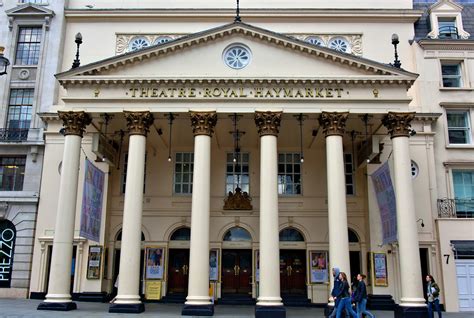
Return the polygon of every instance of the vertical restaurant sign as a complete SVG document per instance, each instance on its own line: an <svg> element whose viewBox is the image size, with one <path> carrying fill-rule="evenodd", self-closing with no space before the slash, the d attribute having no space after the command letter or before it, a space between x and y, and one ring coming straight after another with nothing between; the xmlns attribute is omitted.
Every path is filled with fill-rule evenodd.
<svg viewBox="0 0 474 318"><path fill-rule="evenodd" d="M397 241L397 227L396 204L395 194L390 174L390 169L387 161L373 173L371 176L376 195L381 217L383 240L383 244L388 244Z"/></svg>
<svg viewBox="0 0 474 318"><path fill-rule="evenodd" d="M80 235L81 236L94 241L99 242L100 238L101 221L102 213L103 192L105 176L105 173L96 167L86 158L85 165L85 169L84 188L82 200Z"/></svg>
<svg viewBox="0 0 474 318"><path fill-rule="evenodd" d="M16 234L16 230L14 224L8 220L0 221L0 288L11 288L11 282L13 263L14 250L15 246Z"/></svg>

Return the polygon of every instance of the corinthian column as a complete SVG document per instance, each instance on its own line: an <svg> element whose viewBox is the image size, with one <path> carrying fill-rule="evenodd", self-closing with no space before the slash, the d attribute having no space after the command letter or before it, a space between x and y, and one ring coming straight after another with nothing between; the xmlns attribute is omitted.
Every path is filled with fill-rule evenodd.
<svg viewBox="0 0 474 318"><path fill-rule="evenodd" d="M319 121L325 135L326 141L327 184L328 206L329 246L329 260L331 267L338 267L340 271L345 272L350 278L350 268L349 249L347 219L346 197L345 176L343 150L343 137L346 122L349 112L323 112L320 117ZM334 283L332 275L330 275L331 287L331 291Z"/></svg>
<svg viewBox="0 0 474 318"><path fill-rule="evenodd" d="M260 251L260 270L259 295L255 313L256 318L273 317L277 318L286 317L286 312L280 296L280 276L279 253L279 230L278 207L278 179L277 140L282 112L255 112L255 121L260 137Z"/></svg>
<svg viewBox="0 0 474 318"><path fill-rule="evenodd" d="M397 224L399 251L399 258L401 282L401 292L400 307L396 308L395 317L420 317L426 313L426 308L422 287L417 225L411 173L411 162L409 148L409 133L410 123L414 117L414 113L396 113L390 112L383 118L382 122L387 128L390 134L392 140L394 167L394 181L397 210Z"/></svg>
<svg viewBox="0 0 474 318"><path fill-rule="evenodd" d="M210 191L211 147L211 139L217 120L217 114L214 112L191 112L191 123L194 135L194 160L192 202L191 229L189 275L189 281L188 294L185 305L182 311L182 315L203 316L212 316L214 312L214 308L209 296L209 233L210 211Z"/></svg>
<svg viewBox="0 0 474 318"><path fill-rule="evenodd" d="M86 126L91 123L91 117L86 112L65 112L59 111L59 117L63 122L65 139L59 188L58 203L51 261L50 274L48 288L48 293L45 301L38 305L38 310L56 310L65 311L77 308L76 304L71 301L70 289L73 245L75 222L78 182L79 173L81 140Z"/></svg>
<svg viewBox="0 0 474 318"><path fill-rule="evenodd" d="M124 115L126 120L129 133L129 144L125 192L123 216L122 237L119 272L118 293L115 301L109 308L109 312L122 313L140 313L144 311L144 306L140 299L139 291L140 273L141 236L142 218L144 172L146 144L146 138L150 125L152 125L154 120L153 114L147 111L139 112L124 111Z"/></svg>

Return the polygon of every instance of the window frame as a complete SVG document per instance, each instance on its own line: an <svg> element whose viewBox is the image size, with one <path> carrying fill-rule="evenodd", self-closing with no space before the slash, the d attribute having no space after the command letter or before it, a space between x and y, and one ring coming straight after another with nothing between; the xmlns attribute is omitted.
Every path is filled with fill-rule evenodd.
<svg viewBox="0 0 474 318"><path fill-rule="evenodd" d="M120 188L120 192L123 196L125 194L126 186L126 180L128 168L128 152L124 152L126 153L123 153L123 162L121 167L122 171L121 172ZM145 194L146 190L146 183L147 163L147 155L145 152L144 172L143 190L143 194Z"/></svg>
<svg viewBox="0 0 474 318"><path fill-rule="evenodd" d="M41 63L42 52L44 40L44 29L42 25L34 24L22 24L17 26L17 30L15 46L13 66L22 67L38 67ZM23 58L18 58L18 54L21 43L30 44L37 44L37 50L33 51L38 53L35 57L35 63L29 63L31 50L28 50L29 54L28 53L27 63L19 62L19 60L23 60ZM20 38L23 30L26 29L36 29L40 32L37 36L39 40L34 42L31 41L27 42L26 41L20 42Z"/></svg>
<svg viewBox="0 0 474 318"><path fill-rule="evenodd" d="M300 193L294 193L280 192L280 187L284 184L280 182L280 175L284 175L287 176L288 174L286 171L286 165L288 164L286 160L287 155L292 155L293 159L295 155L300 156L300 152L294 152L288 151L286 152L278 152L277 157L277 171L278 175L277 180L278 195L283 197L287 197L302 196L303 194L303 179L302 181L303 175L302 170L303 166L300 160L301 158L296 161L292 160L293 172L295 164L299 165L300 169L299 173L299 183L292 182L293 187L299 184ZM280 169L279 169L281 164L285 165L285 174L280 173ZM285 155L285 163L280 162L280 155ZM292 176L296 175L296 173L292 172L291 175Z"/></svg>
<svg viewBox="0 0 474 318"><path fill-rule="evenodd" d="M346 196L355 196L356 194L355 169L354 170L355 165L354 156L353 154L349 152L345 152L344 155L344 166L345 184L345 188ZM352 183L349 184L347 180L348 175L352 177ZM351 160L350 164L346 160L346 156L350 156ZM347 188L348 190L348 186L351 186L352 190L352 193L348 193ZM346 169L349 164L350 166L350 172L347 172L347 169Z"/></svg>
<svg viewBox="0 0 474 318"><path fill-rule="evenodd" d="M192 195L193 191L194 165L194 151L180 151L174 153L173 170L173 184L172 182L173 190L172 188L173 195L186 196ZM190 164L191 168L188 173L190 177L188 182L178 181L181 186L181 191L182 191L183 185L186 184L189 186L189 192L176 192L176 187L177 183L176 179L177 173L176 168L178 163L185 164ZM182 160L178 162L178 155L180 154L184 160L184 154L190 154L190 161L185 162ZM185 172L180 170L181 176L184 176Z"/></svg>
<svg viewBox="0 0 474 318"><path fill-rule="evenodd" d="M467 88L468 86L469 81L464 79L468 79L468 78L465 73L464 60L446 60L440 59L440 89L445 90L453 90ZM449 79L450 78L455 78L455 75L443 75L443 66L452 66L454 65L458 66L459 73L458 78L459 76L459 86L445 86L444 82L445 76Z"/></svg>
<svg viewBox="0 0 474 318"><path fill-rule="evenodd" d="M445 110L446 120L445 119L446 128L445 130L446 134L446 141L448 146L451 147L459 147L472 146L473 139L472 132L472 112L470 109L454 108L449 108ZM466 127L467 131L468 141L465 143L451 143L450 138L449 131L450 133L450 128L448 120L448 113L464 113L466 116L468 126ZM457 128L459 131L459 127L454 127Z"/></svg>
<svg viewBox="0 0 474 318"><path fill-rule="evenodd" d="M458 166L456 167L452 167L450 170L451 178L452 194L452 198L455 200L456 204L456 210L455 212L457 217L461 217L458 214L458 204L457 200L462 199L467 199L469 198L459 197L456 194L455 177L455 173L458 172L462 173L465 172L470 172L472 175L473 180L474 178L474 167L464 166ZM469 215L471 216L462 216L466 218L470 218L474 217L474 210L470 211L467 212L471 214ZM474 196L468 199L470 199L474 200ZM472 185L473 189L474 187L474 182ZM465 212L467 211L459 211L461 212Z"/></svg>
<svg viewBox="0 0 474 318"><path fill-rule="evenodd" d="M0 191L4 191L8 192L15 191L23 191L24 184L26 172L27 155L2 155L0 158ZM4 188L4 175L5 169L13 169L7 167L14 165L18 168L13 175L14 180L13 185L11 189ZM3 159L14 159L14 163L4 163ZM17 188L15 187L18 183L17 177L21 179L20 187ZM22 163L17 162L17 160L23 160ZM20 172L18 177L17 172ZM21 167L24 169L21 171Z"/></svg>
<svg viewBox="0 0 474 318"><path fill-rule="evenodd" d="M34 88L18 88L12 87L9 92L8 99L8 105L7 112L5 128L9 129L23 130L29 130L31 126L33 117L33 110L35 106L35 92ZM23 93L21 97L23 103L18 103L12 104L12 96L14 91L22 91ZM11 127L11 123L14 119L20 123L23 122L29 122L27 127ZM11 117L12 113L12 108L19 108L19 115L16 119ZM29 112L23 113L24 108L29 108ZM25 103L25 99L31 99L31 103ZM26 114L28 119L21 119ZM27 92L28 90L31 96L27 96ZM21 123L17 126L22 126Z"/></svg>
<svg viewBox="0 0 474 318"><path fill-rule="evenodd" d="M237 162L234 164L233 160L228 161L230 155L232 160L235 152L226 152L226 160L225 183L225 196L230 192L234 193L235 189L238 184L242 191L242 192L246 192L250 194L250 152L239 152ZM247 190L243 186L242 177L246 175L248 179L247 185ZM227 177L232 177L233 180L232 185L232 190L230 191L227 187L231 184L227 182ZM235 169L237 165L241 165L240 174L236 173ZM240 176L241 183L235 183L235 176ZM243 174L243 168L246 164L247 168L247 173ZM232 173L228 173L228 167L232 165ZM244 162L243 159L244 155L247 155L247 162Z"/></svg>

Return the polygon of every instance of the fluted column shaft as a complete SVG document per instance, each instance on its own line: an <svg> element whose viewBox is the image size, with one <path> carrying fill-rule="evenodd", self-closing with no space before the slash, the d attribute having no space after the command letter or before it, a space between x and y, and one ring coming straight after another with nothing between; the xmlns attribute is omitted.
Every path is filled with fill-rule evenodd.
<svg viewBox="0 0 474 318"><path fill-rule="evenodd" d="M153 122L153 115L149 112L124 112L130 136L129 144L124 205L123 216L122 235L119 274L118 291L115 304L141 304L139 287L140 279L141 230L142 224L143 195L146 143L146 137L149 127Z"/></svg>
<svg viewBox="0 0 474 318"><path fill-rule="evenodd" d="M328 216L329 238L329 260L331 267L338 267L340 271L345 272L350 278L350 264L348 235L347 218L346 195L343 144L343 136L345 129L345 124L348 116L348 112L340 113L331 113L323 112L319 120L326 137L327 186L328 196ZM333 275L330 275L331 283L331 289L334 283Z"/></svg>
<svg viewBox="0 0 474 318"><path fill-rule="evenodd" d="M217 116L215 112L191 112L191 122L193 127L194 139L194 158L193 181L191 227L190 254L188 295L186 305L197 306L205 306L211 304L209 293L209 234L210 212L211 152L211 137L217 120Z"/></svg>
<svg viewBox="0 0 474 318"><path fill-rule="evenodd" d="M51 274L49 278L48 291L45 302L51 302L64 303L71 302L70 288L73 245L79 172L81 141L85 127L91 122L91 117L87 114L83 112L59 112L59 117L63 122L65 133L64 147L60 180L57 211L50 270Z"/></svg>
<svg viewBox="0 0 474 318"><path fill-rule="evenodd" d="M281 112L256 112L255 116L255 120L260 136L260 249L259 294L257 306L282 306L282 300L280 294L279 239L278 191L278 179L277 139L281 116Z"/></svg>
<svg viewBox="0 0 474 318"><path fill-rule="evenodd" d="M423 289L421 279L421 266L420 259L415 205L411 172L411 163L409 147L409 134L410 122L414 117L414 113L390 113L383 118L383 123L388 129L392 139L394 167L394 180L395 194L397 209L397 223L401 285L401 306L416 307L425 307L425 300L423 296Z"/></svg>

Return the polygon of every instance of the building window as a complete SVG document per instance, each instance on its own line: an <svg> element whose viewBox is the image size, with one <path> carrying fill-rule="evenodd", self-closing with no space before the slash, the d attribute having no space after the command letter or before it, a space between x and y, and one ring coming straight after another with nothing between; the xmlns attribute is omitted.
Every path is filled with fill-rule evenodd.
<svg viewBox="0 0 474 318"><path fill-rule="evenodd" d="M16 51L15 65L37 65L39 60L42 31L41 27L23 27L19 29L19 33Z"/></svg>
<svg viewBox="0 0 474 318"><path fill-rule="evenodd" d="M456 209L456 217L474 217L474 170L452 170L454 190Z"/></svg>
<svg viewBox="0 0 474 318"><path fill-rule="evenodd" d="M346 195L354 195L355 193L354 171L354 168L353 155L350 153L345 153L344 155L345 175L346 191Z"/></svg>
<svg viewBox="0 0 474 318"><path fill-rule="evenodd" d="M121 193L123 194L125 193L126 185L127 172L128 160L128 153L125 153L124 155L124 159L122 176L121 189ZM143 189L143 193L145 193L146 177L146 166L147 156L145 153L144 172L144 178Z"/></svg>
<svg viewBox="0 0 474 318"><path fill-rule="evenodd" d="M182 153L176 153L175 167L174 182L174 194L192 194L193 170L194 154L190 152L186 152Z"/></svg>
<svg viewBox="0 0 474 318"><path fill-rule="evenodd" d="M23 187L26 160L26 156L18 156L16 157L0 157L0 191L21 191Z"/></svg>
<svg viewBox="0 0 474 318"><path fill-rule="evenodd" d="M447 120L448 128L449 144L470 144L471 140L471 136L469 117L469 111L447 111Z"/></svg>
<svg viewBox="0 0 474 318"><path fill-rule="evenodd" d="M249 193L249 153L239 153L235 154L236 160L234 163L234 153L227 153L226 176L226 193L233 192L238 187L242 189L242 192L246 192Z"/></svg>
<svg viewBox="0 0 474 318"><path fill-rule="evenodd" d="M46 0L19 0L19 3L24 3L39 4L45 4L47 3Z"/></svg>
<svg viewBox="0 0 474 318"><path fill-rule="evenodd" d="M301 194L301 168L300 153L279 153L278 156L278 193L282 195L296 195Z"/></svg>
<svg viewBox="0 0 474 318"><path fill-rule="evenodd" d="M462 82L461 63L459 62L442 62L441 66L443 87L462 87Z"/></svg>
<svg viewBox="0 0 474 318"><path fill-rule="evenodd" d="M10 93L9 106L8 110L7 133L8 133L5 139L10 140L27 140L28 130L30 126L31 119L34 90L32 89L12 89Z"/></svg>
<svg viewBox="0 0 474 318"><path fill-rule="evenodd" d="M456 18L454 17L438 17L438 30L439 34L438 38L441 39L458 39L458 33L456 25Z"/></svg>

